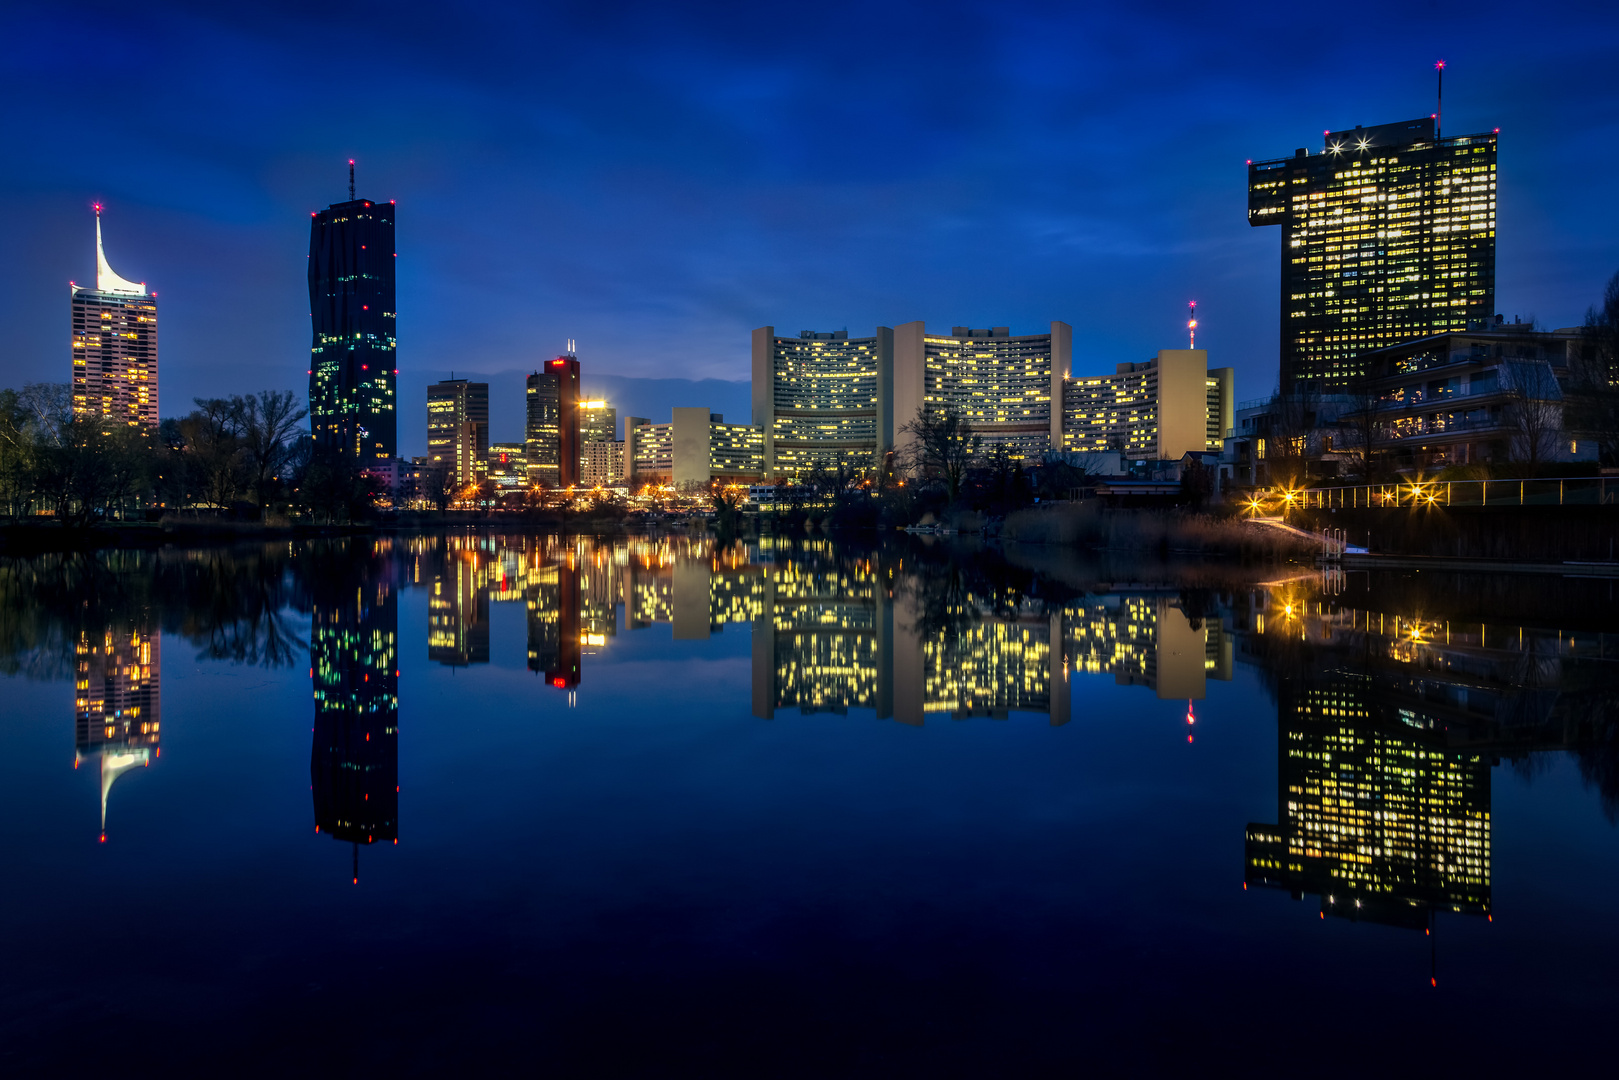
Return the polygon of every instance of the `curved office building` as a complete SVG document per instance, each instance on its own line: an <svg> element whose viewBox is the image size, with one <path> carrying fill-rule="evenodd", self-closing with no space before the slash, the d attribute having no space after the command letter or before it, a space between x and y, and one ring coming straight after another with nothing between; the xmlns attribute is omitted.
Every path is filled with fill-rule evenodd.
<svg viewBox="0 0 1619 1080"><path fill-rule="evenodd" d="M781 337L769 326L754 330L752 342L753 425L763 429L765 441L764 469L766 478L802 476L816 467L862 469L873 467L894 440L890 401L892 390L893 330L879 326L872 337L850 339L846 331L826 333L803 330L797 337Z"/></svg>

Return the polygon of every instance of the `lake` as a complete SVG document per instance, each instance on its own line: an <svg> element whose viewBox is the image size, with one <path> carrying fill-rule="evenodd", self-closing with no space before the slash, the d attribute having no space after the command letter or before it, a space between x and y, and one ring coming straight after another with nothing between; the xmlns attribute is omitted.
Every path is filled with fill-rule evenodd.
<svg viewBox="0 0 1619 1080"><path fill-rule="evenodd" d="M722 543L706 536L608 538L470 534L0 559L0 796L5 824L0 1069L9 1074L435 1075L512 1069L570 1076L1027 1076L1078 1072L1288 1071L1339 1074L1610 1068L1607 1028L1619 999L1619 639L1612 580L1228 567L926 538L861 543L819 537Z"/></svg>

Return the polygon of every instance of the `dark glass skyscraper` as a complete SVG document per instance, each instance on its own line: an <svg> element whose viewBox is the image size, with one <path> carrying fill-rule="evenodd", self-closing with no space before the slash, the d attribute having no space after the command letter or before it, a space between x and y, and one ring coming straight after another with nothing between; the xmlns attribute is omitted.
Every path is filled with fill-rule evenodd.
<svg viewBox="0 0 1619 1080"><path fill-rule="evenodd" d="M351 199L312 216L308 277L313 335L309 382L309 401L312 432L318 449L332 450L364 467L396 456L396 345L394 204Z"/></svg>
<svg viewBox="0 0 1619 1080"><path fill-rule="evenodd" d="M528 377L526 388L527 399L525 444L529 484L555 488L570 488L578 485L580 477L580 365L576 356L569 354L547 362L542 370Z"/></svg>
<svg viewBox="0 0 1619 1080"><path fill-rule="evenodd" d="M1494 314L1497 134L1491 133L1439 138L1434 119L1427 119L1326 133L1323 151L1313 154L1300 147L1293 157L1249 163L1249 221L1252 226L1281 225L1280 383L1286 393L1306 385L1323 393L1344 390L1362 373L1361 354L1410 339L1459 330Z"/></svg>

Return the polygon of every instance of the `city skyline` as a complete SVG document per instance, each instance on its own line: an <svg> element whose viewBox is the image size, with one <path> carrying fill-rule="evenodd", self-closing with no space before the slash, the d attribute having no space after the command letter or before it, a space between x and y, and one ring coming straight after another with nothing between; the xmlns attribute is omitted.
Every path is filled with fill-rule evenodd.
<svg viewBox="0 0 1619 1080"><path fill-rule="evenodd" d="M371 133L350 123L301 126L305 97L275 103L281 80L267 61L291 46L282 29L203 22L170 12L159 20L176 41L264 38L248 52L241 87L222 93L266 120L190 176L167 139L109 169L51 154L50 104L21 127L25 184L11 179L8 230L20 247L3 294L21 338L9 381L59 381L60 331L26 314L48 281L85 276L65 242L95 198L118 209L120 266L165 288L165 390L171 401L296 383L289 363L306 310L286 272L299 216L341 197L343 163L355 156L366 190L407 200L417 232L402 239L400 410L415 416L428 384L453 369L491 382L577 337L591 369L638 377L746 378L750 328L861 327L900 317L965 318L1030 332L1054 315L1075 325L1074 371L1099 373L1178 343L1181 304L1197 298L1212 362L1236 367L1240 399L1268 392L1275 379L1275 234L1244 235L1242 161L1265 148L1310 144L1310 132L1430 111L1433 59L1451 60L1445 131L1504 130L1498 309L1559 326L1576 323L1612 269L1612 247L1585 226L1583 209L1597 198L1606 146L1595 140L1613 92L1588 81L1553 13L1546 22L1508 40L1458 42L1437 16L1405 17L1405 43L1372 58L1372 77L1295 94L1286 74L1256 74L1254 60L1285 42L1264 37L1237 50L1238 63L1215 60L1229 30L1206 27L1205 51L1172 45L1173 79L1138 102L1097 102L1093 81L1122 72L1124 63L1074 50L1098 72L1071 63L1042 83L1001 64L966 80L991 95L977 113L960 86L938 89L951 108L935 117L887 81L869 87L884 128L909 120L914 128L894 138L924 150L909 167L853 163L830 172L802 148L834 137L841 112L805 112L824 75L783 56L780 87L744 60L744 44L775 31L768 20L723 35L711 20L696 20L681 40L713 35L714 72L669 101L667 120L709 154L682 153L651 167L668 136L628 116L668 71L650 73L615 98L609 139L562 140L575 176L545 168L515 216L500 189L520 190L480 128L457 139L438 115L420 137L393 142L399 106L385 108ZM18 48L36 45L37 63L12 75L19 100L47 101L70 67L50 36L64 15L23 19ZM1060 147L1051 176L1028 182L954 150L967 136L1006 148L1008 160L1045 143ZM1184 167L1126 185L1090 161L1100 139L1109 158L1174 151ZM219 356L231 295L252 294L269 309L264 334ZM172 101L188 75L175 71L136 80L160 99L159 129L186 128ZM491 307L495 281L522 289L531 317L512 322ZM572 28L583 64L618 27L586 23ZM550 121L582 120L599 107L570 97L545 100ZM1029 25L1012 20L989 36L1002 52L1035 43ZM455 69L444 76L476 98L500 78ZM423 32L408 9L392 39L419 57ZM378 75L403 101L419 99L421 75ZM1119 16L1111 36L1161 41L1133 17ZM664 188L697 201L694 215L667 214ZM200 194L201 183L241 188L229 206ZM665 56L644 34L658 19L631 29L634 49ZM711 170L710 160L736 160L734 180ZM538 134L511 152L525 162L543 138ZM837 241L867 236L865 259ZM857 146L876 130L850 118ZM977 259L940 258L964 242ZM994 233L1012 241L994 250L976 243ZM420 453L408 424L400 454ZM726 85L743 90L742 104L725 104ZM759 198L739 197L734 184L755 184ZM1085 29L1087 15L1057 29Z"/></svg>

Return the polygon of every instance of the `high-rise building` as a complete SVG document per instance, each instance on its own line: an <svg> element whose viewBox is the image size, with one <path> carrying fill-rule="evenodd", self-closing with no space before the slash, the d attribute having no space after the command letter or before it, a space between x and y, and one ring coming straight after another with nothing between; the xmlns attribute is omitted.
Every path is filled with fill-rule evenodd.
<svg viewBox="0 0 1619 1080"><path fill-rule="evenodd" d="M593 442L611 442L617 438L617 411L604 399L585 399L578 403L580 422L580 440L582 444Z"/></svg>
<svg viewBox="0 0 1619 1080"><path fill-rule="evenodd" d="M112 425L142 425L154 428L158 421L158 347L156 294L149 293L144 283L129 282L113 272L105 257L101 229L101 207L96 205L96 286L93 290L70 283L72 319L72 407L75 417L100 417L110 430Z"/></svg>
<svg viewBox="0 0 1619 1080"><path fill-rule="evenodd" d="M752 423L764 432L764 475L798 477L818 467L858 469L872 468L894 443L894 330L879 326L872 337L850 339L847 331L827 332L803 331L795 338L777 336L768 325L752 331Z"/></svg>
<svg viewBox="0 0 1619 1080"><path fill-rule="evenodd" d="M350 200L312 215L308 276L313 336L309 381L310 421L316 448L337 453L363 466L395 457L397 440L396 389L395 225L393 204L353 199L351 170Z"/></svg>
<svg viewBox="0 0 1619 1080"><path fill-rule="evenodd" d="M1063 449L1070 452L1117 450L1127 455L1174 461L1189 452L1220 452L1228 429L1233 426L1234 371L1230 368L1208 369L1206 350L1160 350L1156 357L1140 363L1121 363L1113 376L1078 376L1065 379L1062 393Z"/></svg>
<svg viewBox="0 0 1619 1080"><path fill-rule="evenodd" d="M1062 448L1063 380L1070 374L1072 331L1068 323L1052 322L1046 334L1011 336L1008 327L981 329L956 326L948 336L927 333L923 322L914 322L894 328L892 416L898 442L908 441L898 433L925 407L929 412L953 410L968 421L987 447L1004 442L1013 458L1036 460L1046 452Z"/></svg>
<svg viewBox="0 0 1619 1080"><path fill-rule="evenodd" d="M553 488L572 488L579 484L580 446L580 366L577 357L570 353L547 362L542 370L528 377L526 388L527 399L525 444L529 484Z"/></svg>
<svg viewBox="0 0 1619 1080"><path fill-rule="evenodd" d="M1339 392L1363 374L1361 354L1409 339L1468 329L1469 322L1489 318L1495 309L1496 132L1441 138L1433 118L1326 133L1323 150L1314 154L1301 147L1290 157L1249 164L1249 221L1252 226L1281 225L1280 380L1284 393L1306 383L1316 392Z"/></svg>
<svg viewBox="0 0 1619 1080"><path fill-rule="evenodd" d="M464 379L451 379L428 386L427 394L428 458L435 467L448 470L458 488L479 482L487 469L489 446L489 388L487 383L474 383Z"/></svg>
<svg viewBox="0 0 1619 1080"><path fill-rule="evenodd" d="M161 633L157 630L121 630L110 628L99 634L81 633L75 645L75 767L92 756L99 761L101 808L101 838L105 841L108 800L114 781L132 769L150 766L160 741L160 705Z"/></svg>
<svg viewBox="0 0 1619 1080"><path fill-rule="evenodd" d="M580 431L580 483L586 487L606 486L620 483L624 478L624 444L617 440L617 414L615 409L604 399L588 399L579 402Z"/></svg>

